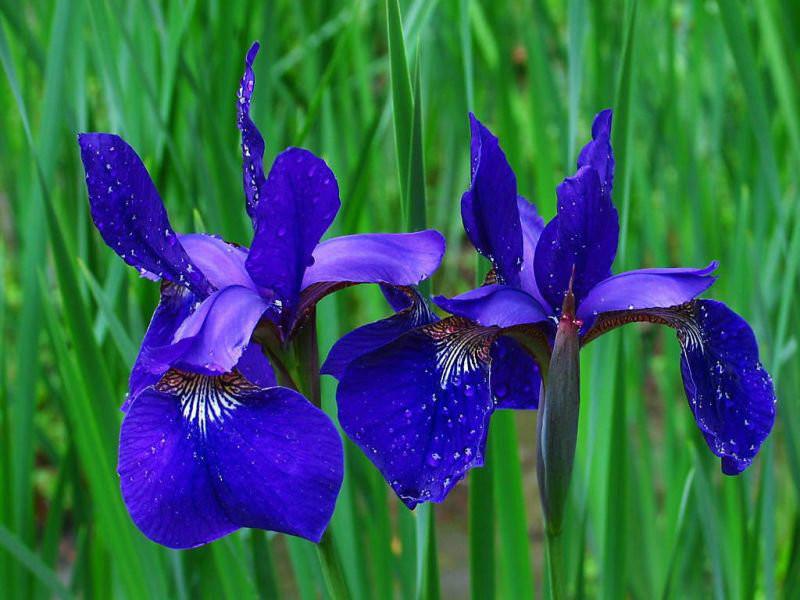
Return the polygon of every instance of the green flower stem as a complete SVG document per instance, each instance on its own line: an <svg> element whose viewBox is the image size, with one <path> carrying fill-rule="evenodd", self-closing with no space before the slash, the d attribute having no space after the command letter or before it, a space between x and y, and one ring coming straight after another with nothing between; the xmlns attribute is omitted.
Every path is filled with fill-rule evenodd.
<svg viewBox="0 0 800 600"><path fill-rule="evenodd" d="M320 366L316 322L316 315L313 310L294 334L289 344L280 345L272 330L258 330L255 338L261 345L264 353L271 359L279 384L300 392L317 407L321 408ZM317 552L328 596L335 600L347 600L352 597L348 589L341 562L333 536L333 531L330 526L317 546Z"/></svg>
<svg viewBox="0 0 800 600"><path fill-rule="evenodd" d="M548 579L550 591L550 597L554 600L561 600L566 598L565 579L563 556L563 536L559 533L554 533L548 529L546 534L547 548L547 563Z"/></svg>
<svg viewBox="0 0 800 600"><path fill-rule="evenodd" d="M252 531L251 544L253 563L253 571L255 575L255 580L258 591L261 597L268 598L279 598L278 583L274 565L273 552L271 548L271 542L266 531Z"/></svg>
<svg viewBox="0 0 800 600"><path fill-rule="evenodd" d="M293 380L297 382L299 391L305 395L316 407L321 408L320 366L316 322L316 312L312 311L294 335L288 355L293 356ZM317 546L317 550L328 595L335 600L348 600L351 596L346 582L342 565L333 537L333 530L330 526Z"/></svg>
<svg viewBox="0 0 800 600"><path fill-rule="evenodd" d="M294 379L298 384L302 393L316 406L321 409L320 366L316 322L316 313L313 309L304 322L296 332L292 341L292 348L294 356Z"/></svg>
<svg viewBox="0 0 800 600"><path fill-rule="evenodd" d="M268 358L275 372L278 385L286 387L298 391L299 388L294 378L292 371L294 361L292 353L283 346L273 325L270 324L266 325L258 325L251 339L260 346L264 355Z"/></svg>
<svg viewBox="0 0 800 600"><path fill-rule="evenodd" d="M329 528L325 533L317 546L317 550L328 595L334 600L349 600L351 597L346 583L342 566L334 541L332 533L332 529Z"/></svg>

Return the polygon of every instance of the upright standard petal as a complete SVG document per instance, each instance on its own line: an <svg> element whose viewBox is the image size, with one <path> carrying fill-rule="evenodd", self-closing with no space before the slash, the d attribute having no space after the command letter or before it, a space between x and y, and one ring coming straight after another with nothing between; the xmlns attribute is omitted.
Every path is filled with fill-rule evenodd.
<svg viewBox="0 0 800 600"><path fill-rule="evenodd" d="M359 358L348 366L339 384L337 395L340 423L347 434L369 457L409 509L424 501L440 502L470 468L482 465L489 419L494 407L489 387L489 350L496 331L478 326L460 318L450 318L408 332L389 344Z"/></svg>
<svg viewBox="0 0 800 600"><path fill-rule="evenodd" d="M237 373L211 377L172 370L154 387L146 390L136 398L122 424L118 465L123 499L136 525L152 540L171 548L188 548L204 544L242 527L260 528L296 535L318 542L331 517L343 476L342 442L328 417L297 393L284 387L258 388Z"/></svg>
<svg viewBox="0 0 800 600"><path fill-rule="evenodd" d="M688 302L705 291L715 282L716 278L713 273L719 265L715 260L703 269L683 268L656 268L631 271L612 276L593 287L578 308L578 318L584 322L584 332L590 328L595 317L602 312L676 306Z"/></svg>
<svg viewBox="0 0 800 600"><path fill-rule="evenodd" d="M500 284L493 284L480 287L459 295L453 298L438 296L433 299L437 306L454 315L469 319L487 327L495 326L504 328L541 322L548 319L548 314L536 300L524 291Z"/></svg>
<svg viewBox="0 0 800 600"><path fill-rule="evenodd" d="M466 232L476 250L491 261L499 281L512 286L519 286L519 274L523 259L523 241L517 202L517 187L516 178L496 137L470 113L471 141L471 186L463 195L461 201L462 220Z"/></svg>
<svg viewBox="0 0 800 600"><path fill-rule="evenodd" d="M256 210L265 180L263 161L265 146L264 140L257 127L250 117L250 105L255 83L255 76L253 70L253 63L259 49L259 45L257 41L251 47L246 56L244 73L242 77L237 95L237 125L241 132L241 146L243 165L243 183L246 201L246 210L255 224L257 212Z"/></svg>
<svg viewBox="0 0 800 600"><path fill-rule="evenodd" d="M696 421L711 450L722 459L722 469L727 474L736 474L748 467L774 424L776 399L771 379L760 363L757 344L751 328L742 318L720 302L708 300L694 300L683 305L667 308L655 308L601 313L583 339L584 344L614 327L630 322L645 321L660 323L673 327L676 331L682 348L681 369L687 397Z"/></svg>
<svg viewBox="0 0 800 600"><path fill-rule="evenodd" d="M312 254L320 239L332 222L340 206L338 185L334 175L325 162L307 150L291 147L276 158L264 187L264 197L258 206L256 232L246 265L253 280L264 292L272 295L276 304L282 307L284 318L290 318L296 308L305 271L314 261Z"/></svg>
<svg viewBox="0 0 800 600"><path fill-rule="evenodd" d="M171 226L161 199L142 161L133 149L119 136L103 133L85 133L78 136L84 168L92 217L105 242L126 262L137 269L144 275L150 274L187 287L198 296L204 297L214 289L188 257Z"/></svg>
<svg viewBox="0 0 800 600"><path fill-rule="evenodd" d="M523 257L520 275L520 286L544 306L548 306L540 292L536 281L534 269L534 261L535 251L540 237L545 225L535 206L523 197L518 195L517 202L520 216L520 220L523 242Z"/></svg>
<svg viewBox="0 0 800 600"><path fill-rule="evenodd" d="M599 174L603 194L610 197L613 188L614 170L615 164L611 142L612 110L606 109L596 115L592 127L592 140L586 144L580 153L577 163L578 168L585 166L593 167Z"/></svg>
<svg viewBox="0 0 800 600"><path fill-rule="evenodd" d="M438 321L438 317L431 311L423 297L414 288L402 288L407 304L390 317L356 328L338 340L331 349L321 369L322 373L341 379L348 365L356 359L393 341L410 330Z"/></svg>
<svg viewBox="0 0 800 600"><path fill-rule="evenodd" d="M201 303L193 313L180 324L169 345L150 348L147 353L148 359L152 365L160 365L165 369L175 367L209 375L218 375L231 371L237 364L259 320L271 307L257 292L243 286L230 286L214 293Z"/></svg>
<svg viewBox="0 0 800 600"><path fill-rule="evenodd" d="M546 226L539 239L534 259L534 271L539 290L555 314L559 314L564 297L574 270L573 290L578 304L586 296L593 286L610 276L617 246L619 226L617 212L610 199L602 190L600 177L594 167L582 166L575 176L564 180L558 187L558 214Z"/></svg>

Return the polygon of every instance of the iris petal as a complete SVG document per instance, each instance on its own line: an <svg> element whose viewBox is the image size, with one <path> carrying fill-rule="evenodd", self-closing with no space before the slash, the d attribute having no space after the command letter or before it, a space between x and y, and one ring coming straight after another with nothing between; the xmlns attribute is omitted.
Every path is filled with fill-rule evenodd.
<svg viewBox="0 0 800 600"><path fill-rule="evenodd" d="M558 315L574 267L575 273L573 290L579 304L593 286L609 276L616 252L619 232L618 215L611 198L614 174L614 160L610 137L612 115L609 109L596 115L592 129L592 140L583 148L577 161L578 169L575 175L564 180L557 188L558 214L545 228L538 242L534 262L535 276L540 292Z"/></svg>
<svg viewBox="0 0 800 600"><path fill-rule="evenodd" d="M578 304L586 296L593 286L610 276L616 252L619 226L617 212L610 199L602 194L600 179L595 169L585 166L579 169L575 176L566 179L557 187L558 203L558 214L546 226L539 239L534 259L535 276L540 292L556 314L560 313L561 306L574 269L573 291Z"/></svg>
<svg viewBox="0 0 800 600"><path fill-rule="evenodd" d="M722 459L723 470L726 474L735 475L747 468L771 430L774 422L776 400L771 378L760 363L757 344L751 328L743 319L722 303L709 300L702 300L693 304L695 325L698 337L678 331L683 349L681 360L681 370L687 397L696 421L712 451Z"/></svg>
<svg viewBox="0 0 800 600"><path fill-rule="evenodd" d="M198 298L186 288L166 282L162 286L160 301L152 317L130 376L128 396L121 410L126 411L130 402L142 389L157 382L170 366L169 359L162 354L164 348L172 345L177 331L202 303ZM192 261L203 271L214 286L223 288L232 284L253 289L254 285L244 266L246 251L227 243L216 237L203 234L178 235ZM276 384L268 360L258 351L266 364L259 364L259 360L247 360L253 371L254 381L266 387ZM246 360L244 354L241 360Z"/></svg>
<svg viewBox="0 0 800 600"><path fill-rule="evenodd" d="M340 422L346 433L369 457L405 504L411 508L424 501L440 502L471 467L482 466L489 419L494 407L489 387L489 352L496 330L477 326L460 318L450 318L409 332L375 351L360 357L348 366L339 384L337 395ZM376 393L379 381L380 394Z"/></svg>
<svg viewBox="0 0 800 600"><path fill-rule="evenodd" d="M410 304L406 289L429 277L438 268L445 251L445 239L439 232L433 229L413 233L393 234L359 234L332 238L318 245L313 252L313 264L305 271L300 298L293 327L298 327L304 318L323 297L340 289L362 283L379 283L391 305L399 301L403 306L393 307L397 311ZM397 291L391 291L393 285Z"/></svg>
<svg viewBox="0 0 800 600"><path fill-rule="evenodd" d="M150 388L138 396L132 403L123 421L120 434L118 469L123 500L135 524L151 540L171 548L188 548L203 544L223 536L238 528L219 505L213 480L197 451L199 436L187 426L182 416L180 398L154 391Z"/></svg>
<svg viewBox="0 0 800 600"><path fill-rule="evenodd" d="M612 110L606 109L597 114L594 119L592 127L592 140L585 145L581 151L577 163L578 168L588 166L596 170L600 178L603 194L610 197L613 186L615 164L611 142Z"/></svg>
<svg viewBox="0 0 800 600"><path fill-rule="evenodd" d="M431 276L440 264L445 251L445 239L439 232L433 229L412 233L380 234L358 234L332 238L319 244L313 251L313 263L304 274L302 288L323 282L368 283L381 283L399 286L412 286Z"/></svg>
<svg viewBox="0 0 800 600"><path fill-rule="evenodd" d="M273 367L261 348L257 343L251 342L245 348L236 366L236 370L240 373L249 381L258 386L263 388L272 387L277 385L277 381Z"/></svg>
<svg viewBox="0 0 800 600"><path fill-rule="evenodd" d="M209 377L172 370L154 387L137 396L124 420L120 436L119 471L123 498L134 522L152 540L173 548L188 548L204 544L242 527L254 527L287 533L319 541L333 511L343 472L341 441L328 417L291 389L275 387L262 390L235 373L219 377Z"/></svg>
<svg viewBox="0 0 800 600"><path fill-rule="evenodd" d="M183 321L176 331L169 345L150 348L146 354L153 368L159 365L165 370L170 367L177 367L210 375L217 375L231 371L236 365L262 315L272 307L253 290L242 286L230 286L214 293L201 303L192 314Z"/></svg>
<svg viewBox="0 0 800 600"><path fill-rule="evenodd" d="M438 296L433 299L437 306L452 314L472 320L484 326L511 327L517 325L537 323L548 319L548 314L537 301L524 291L500 284L492 284L483 286L464 293L452 298Z"/></svg>
<svg viewBox="0 0 800 600"><path fill-rule="evenodd" d="M356 359L393 341L403 334L415 328L435 322L439 319L429 308L424 300L417 291L411 288L405 288L408 305L390 317L356 328L338 340L331 349L321 369L322 373L341 379L348 365Z"/></svg>
<svg viewBox="0 0 800 600"><path fill-rule="evenodd" d="M165 281L161 289L161 297L144 337L139 353L133 366L129 381L129 391L121 410L126 413L131 401L145 388L156 383L167 369L160 361L153 362L149 357L151 349L170 344L176 331L187 317L191 315L198 301L196 296L187 289Z"/></svg>
<svg viewBox="0 0 800 600"><path fill-rule="evenodd" d="M245 267L245 262L247 255L247 249L226 242L217 236L197 233L193 234L181 234L177 237L195 266L199 268L213 286L219 289L235 285L256 289L255 285Z"/></svg>
<svg viewBox="0 0 800 600"><path fill-rule="evenodd" d="M152 275L187 287L197 295L203 297L214 289L188 257L171 226L161 199L143 163L132 147L118 136L104 133L79 134L79 139L92 217L105 242L126 262L146 276Z"/></svg>
<svg viewBox="0 0 800 600"><path fill-rule="evenodd" d="M259 287L270 292L282 307L284 318L291 318L296 308L305 271L313 262L312 254L320 239L332 222L340 206L338 185L334 175L324 161L306 150L291 147L276 158L265 184L263 201L258 204L256 231L246 265L251 277Z"/></svg>
<svg viewBox="0 0 800 600"><path fill-rule="evenodd" d="M520 286L544 306L547 305L540 292L535 278L534 263L535 250L544 227L544 222L534 205L521 196L518 196L517 203L520 216L520 222L523 239L523 259L520 274Z"/></svg>
<svg viewBox="0 0 800 600"><path fill-rule="evenodd" d="M471 185L461 198L461 209L464 228L475 249L491 261L501 282L510 285L519 285L519 273L523 259L523 242L517 200L517 185L516 178L496 137L470 112L471 142Z"/></svg>
<svg viewBox="0 0 800 600"><path fill-rule="evenodd" d="M578 308L578 318L584 321L584 330L589 329L595 316L604 312L645 308L670 307L688 302L709 288L717 280L713 273L719 265L715 260L703 269L685 268L662 268L644 269L626 272L611 277L597 284L588 294Z"/></svg>
<svg viewBox="0 0 800 600"><path fill-rule="evenodd" d="M241 132L241 140L243 183L246 200L246 209L255 226L257 207L265 180L263 161L265 146L264 140L257 127L250 117L250 105L255 83L255 76L253 70L253 63L259 49L259 45L256 41L251 47L246 56L245 63L245 70L241 80L238 92L237 115L237 125Z"/></svg>
<svg viewBox="0 0 800 600"><path fill-rule="evenodd" d="M501 409L538 409L541 380L540 371L537 362L514 340L505 336L501 336L493 343L491 351L491 388L496 408Z"/></svg>
<svg viewBox="0 0 800 600"><path fill-rule="evenodd" d="M680 306L609 312L599 314L592 328L583 338L584 344L611 328L630 322L647 321L668 325L676 329L682 349L681 368L686 394L695 419L711 450L722 459L723 472L734 475L747 468L771 430L775 416L775 395L771 378L760 363L757 343L750 327L742 318L722 303L710 300L695 300Z"/></svg>

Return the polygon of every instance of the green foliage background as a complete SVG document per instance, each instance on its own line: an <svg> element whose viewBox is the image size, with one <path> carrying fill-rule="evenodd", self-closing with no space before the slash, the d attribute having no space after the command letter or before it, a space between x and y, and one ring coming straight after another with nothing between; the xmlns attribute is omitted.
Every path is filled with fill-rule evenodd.
<svg viewBox="0 0 800 600"><path fill-rule="evenodd" d="M475 281L476 260L462 233L458 206L469 175L467 110L472 110L499 136L526 194L548 219L555 212L555 185L569 173L597 110L615 108L616 196L624 231L615 271L624 267L702 265L720 258L720 279L711 292L750 320L777 386L780 411L775 431L752 468L739 478L723 478L693 421L680 384L678 345L669 330L632 326L604 337L582 353L582 415L565 542L569 588L581 598L795 598L800 582L800 437L797 276L800 253L800 5L790 0L655 0L651 2L406 0L399 4L406 47L387 43L397 0L306 2L58 0L0 1L0 289L0 597L318 597L325 594L314 546L301 540L244 531L204 548L178 554L151 544L131 524L119 496L114 456L127 375L157 297L157 286L139 278L103 245L90 220L75 134L86 130L117 131L139 151L158 186L177 230L207 230L246 244L251 234L244 210L234 100L245 52L253 40L261 40L253 114L267 141L268 161L286 145L304 145L325 158L338 175L344 203L332 233L399 230L403 225L401 196L407 199L412 223L425 196L429 224L448 235L449 255L431 284L438 293L464 292ZM402 508L367 460L348 444L346 480L332 525L350 591L355 598L463 596L517 598L546 595L541 527L534 472L535 414L501 413L493 420L488 468L476 471L442 506L411 513ZM322 351L352 327L387 314L378 291L361 287L325 300L318 310ZM324 381L325 406L335 414L333 381Z"/></svg>

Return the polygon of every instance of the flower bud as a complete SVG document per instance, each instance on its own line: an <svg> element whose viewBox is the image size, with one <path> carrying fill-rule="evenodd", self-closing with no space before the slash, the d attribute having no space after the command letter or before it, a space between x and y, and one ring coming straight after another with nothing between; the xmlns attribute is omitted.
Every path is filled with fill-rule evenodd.
<svg viewBox="0 0 800 600"><path fill-rule="evenodd" d="M546 381L538 414L538 446L537 475L542 506L549 536L560 534L574 459L577 435L579 407L579 331L581 323L575 316L575 302L571 289L566 295L551 357Z"/></svg>

